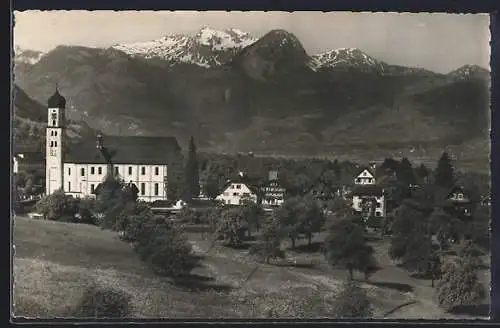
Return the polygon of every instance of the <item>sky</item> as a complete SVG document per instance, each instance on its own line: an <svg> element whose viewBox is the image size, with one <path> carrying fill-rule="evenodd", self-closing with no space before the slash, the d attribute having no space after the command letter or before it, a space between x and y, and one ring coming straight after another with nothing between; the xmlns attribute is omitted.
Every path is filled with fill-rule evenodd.
<svg viewBox="0 0 500 328"><path fill-rule="evenodd" d="M405 13L299 12L238 12L154 11L78 11L27 11L14 13L14 45L33 50L48 51L59 45L78 45L96 47L107 47L115 44L151 40L170 34L194 34L205 25L214 29L223 29L235 27L259 37L272 29L284 29L296 35L308 53L313 54L337 48L357 48L378 59L392 64L426 68L438 72L446 73L466 64L473 64L489 68L490 47L489 16L485 14Z"/></svg>

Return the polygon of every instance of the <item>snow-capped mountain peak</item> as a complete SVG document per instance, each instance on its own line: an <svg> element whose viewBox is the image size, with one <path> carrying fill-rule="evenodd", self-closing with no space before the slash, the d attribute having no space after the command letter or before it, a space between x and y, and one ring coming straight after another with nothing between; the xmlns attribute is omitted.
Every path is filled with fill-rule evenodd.
<svg viewBox="0 0 500 328"><path fill-rule="evenodd" d="M330 50L311 56L309 66L314 70L332 68L353 68L383 71L384 67L383 63L377 60L356 48L340 48Z"/></svg>
<svg viewBox="0 0 500 328"><path fill-rule="evenodd" d="M146 58L158 57L173 63L189 63L204 67L210 67L222 65L227 62L240 50L252 44L257 40L249 34L235 28L228 29L223 31L214 29L207 27L203 27L194 35L185 35L179 34L166 36L156 40L116 45L112 47L133 56L138 56Z"/></svg>

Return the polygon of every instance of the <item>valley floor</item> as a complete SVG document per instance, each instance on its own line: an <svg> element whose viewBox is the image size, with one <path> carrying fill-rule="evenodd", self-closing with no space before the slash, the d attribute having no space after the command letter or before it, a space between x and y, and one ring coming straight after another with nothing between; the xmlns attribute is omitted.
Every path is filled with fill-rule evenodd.
<svg viewBox="0 0 500 328"><path fill-rule="evenodd" d="M113 286L133 294L134 317L193 318L266 318L270 317L291 318L298 316L311 318L330 317L335 314L329 313L328 300L335 299L336 290L346 276L345 270L333 269L323 263L320 254L288 252L286 261L277 265L258 264L248 259L244 250L236 250L212 245L198 234L190 234L189 238L194 250L202 259L202 266L194 270L192 275L182 283L174 283L168 279L155 276L138 258L131 246L119 240L116 233L99 229L93 226L35 220L17 216L15 220L14 239L15 248L14 269L14 314L18 316L51 318L68 316L72 308L78 301L86 287L93 283ZM382 269L374 274L368 283L361 283L373 299L376 318L407 319L461 319L474 317L445 314L433 301L433 290L430 286L430 281L411 278L406 272L392 264L387 255L388 242L384 240L376 240L371 243L376 249L378 262ZM480 275L485 285L489 286L489 269L485 269ZM317 236L315 242L320 241L323 236Z"/></svg>

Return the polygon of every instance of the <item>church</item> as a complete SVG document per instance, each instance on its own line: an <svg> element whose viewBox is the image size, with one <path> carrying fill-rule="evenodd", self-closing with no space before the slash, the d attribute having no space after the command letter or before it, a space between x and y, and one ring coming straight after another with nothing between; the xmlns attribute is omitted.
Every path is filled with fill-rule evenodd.
<svg viewBox="0 0 500 328"><path fill-rule="evenodd" d="M109 169L114 176L123 180L127 183L133 183L139 192L137 197L141 200L150 202L167 199L168 181L178 181L182 167L181 149L175 137L119 136L109 136L101 137L98 141L85 139L70 145L66 136L65 127L65 116L66 100L57 89L48 101L48 119L46 131L46 195L51 194L57 190L63 190L65 194L80 198L93 195L97 187L105 178Z"/></svg>

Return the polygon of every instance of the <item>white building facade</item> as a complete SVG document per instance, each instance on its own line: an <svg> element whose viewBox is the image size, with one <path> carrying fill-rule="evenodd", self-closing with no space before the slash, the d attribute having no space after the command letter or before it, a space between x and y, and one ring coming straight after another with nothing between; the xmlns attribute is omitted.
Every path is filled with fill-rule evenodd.
<svg viewBox="0 0 500 328"><path fill-rule="evenodd" d="M226 205L242 205L243 201L247 199L252 201L257 204L258 200L258 197L247 184L239 182L231 182L220 195L216 197L216 200L223 202Z"/></svg>
<svg viewBox="0 0 500 328"><path fill-rule="evenodd" d="M376 185L375 173L369 169L364 169L354 178L354 183L355 185L352 192L352 206L355 211L361 212L366 205L373 213L374 216L379 217L386 217L386 199L383 189Z"/></svg>
<svg viewBox="0 0 500 328"><path fill-rule="evenodd" d="M76 197L93 197L98 185L103 182L107 174L107 160L96 146L95 140L87 140L66 149L64 123L65 100L57 91L49 100L46 152L46 193L50 194L57 190L62 190L67 194ZM178 169L182 162L180 154L180 149L174 137L117 137L113 136L104 138L105 146L116 153L111 159L113 166L113 175L127 183L134 183L138 190L138 199L150 202L167 199L168 180L178 180Z"/></svg>

